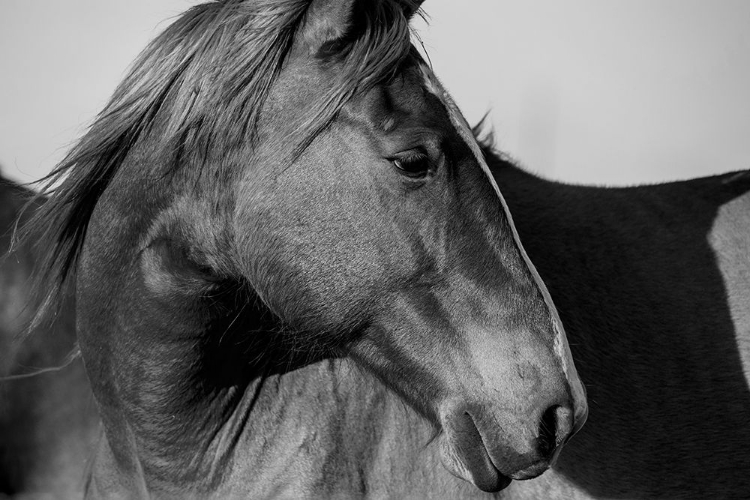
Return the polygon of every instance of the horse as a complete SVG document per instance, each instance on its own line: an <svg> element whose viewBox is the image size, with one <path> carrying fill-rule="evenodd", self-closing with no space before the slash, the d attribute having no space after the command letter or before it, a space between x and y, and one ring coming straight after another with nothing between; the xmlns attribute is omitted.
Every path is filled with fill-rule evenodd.
<svg viewBox="0 0 750 500"><path fill-rule="evenodd" d="M750 492L750 316L750 170L709 177L654 185L616 188L568 185L539 178L516 166L510 158L494 151L489 141L482 147L490 168L505 197L524 246L549 290L566 328L576 366L586 383L591 411L586 427L569 445L552 471L533 481L512 484L504 493L504 498L523 499L661 498L666 499L746 498Z"/></svg>
<svg viewBox="0 0 750 500"><path fill-rule="evenodd" d="M587 382L592 411L586 426L571 440L553 468L536 479L511 484L495 496L508 499L549 498L743 498L750 489L746 475L750 445L748 392L750 315L748 311L750 172L739 172L679 182L622 188L569 185L545 180L526 172L486 143L483 154L508 204L525 248L546 283L565 324L575 362ZM384 445L369 456L405 449L388 448L389 436L422 447L419 435L430 435L419 415L358 370L367 386L360 388L360 396L380 403L363 416L375 421L381 415L403 411L412 420L394 421L395 427L378 436ZM398 482L406 476L399 467L381 484L368 484L372 496L398 496ZM471 497L470 490L414 490L412 496ZM366 440L351 433L339 446L356 448ZM329 473L335 477L343 462L329 462ZM297 421L303 430L320 428L305 420ZM62 346L60 360L73 347L73 341ZM76 386L84 397L88 390L85 380ZM428 445L420 455L434 460ZM331 413L324 409L320 418L330 421ZM5 216L3 227L10 227L12 216ZM35 348L50 348L48 343L37 342ZM5 293L3 305L15 298ZM58 325L58 335L71 333ZM81 369L77 362L64 369ZM38 454L41 463L51 455Z"/></svg>
<svg viewBox="0 0 750 500"><path fill-rule="evenodd" d="M742 498L749 490L746 474L750 436L747 430L750 321L748 310L750 171L654 185L618 188L571 185L545 180L523 170L485 140L484 156L510 207L516 227L556 303L565 324L575 362L587 381L592 411L586 426L571 440L553 468L534 480L513 483L496 496L503 499L666 498ZM3 395L16 406L1 406L3 459L3 492L8 492L9 470L27 479L28 490L54 492L57 498L74 498L82 486L86 459L95 442L96 416L92 405L62 403L92 399L79 358L59 372L37 375L38 384ZM29 293L28 277L34 264L31 249L21 248L1 267L4 353L10 348L7 324L20 331L28 312L17 297ZM53 335L24 346L29 356L38 356L33 366L55 366L74 348L75 334L69 307L62 311ZM6 241L27 192L7 181L0 183ZM34 415L50 415L55 408L64 412L58 421L36 421ZM417 416L412 427L402 425L397 430L405 440L420 425ZM12 407L16 421L15 432L8 432L9 418L2 412ZM8 293L11 281L25 286L24 292ZM19 267L21 279L11 280L11 264ZM57 437L80 436L49 446ZM3 357L3 375L8 373L7 357ZM14 438L14 449L9 448L7 438ZM56 396L66 387L65 398ZM87 422L78 429L70 424ZM60 374L69 379L59 384ZM42 412L33 408L44 403Z"/></svg>
<svg viewBox="0 0 750 500"><path fill-rule="evenodd" d="M411 0L226 0L194 6L146 47L88 132L48 177L41 204L23 230L23 239L39 241L39 304L31 329L74 302L76 338L103 430L87 466L85 493L90 498L176 497L193 498L470 496L499 491L515 480L532 479L547 470L585 421L588 408L560 319L544 285L524 251L509 214L468 125L411 41L409 22L420 6Z"/></svg>

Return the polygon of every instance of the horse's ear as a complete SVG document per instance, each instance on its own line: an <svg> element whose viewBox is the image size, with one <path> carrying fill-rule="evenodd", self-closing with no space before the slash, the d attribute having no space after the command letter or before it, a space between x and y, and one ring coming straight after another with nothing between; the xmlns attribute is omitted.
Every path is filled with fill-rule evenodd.
<svg viewBox="0 0 750 500"><path fill-rule="evenodd" d="M303 31L304 42L309 48L311 54L320 54L327 50L326 47L347 35L351 31L354 7L358 0L313 0L307 11Z"/></svg>
<svg viewBox="0 0 750 500"><path fill-rule="evenodd" d="M378 2L393 2L401 8L406 18L410 19L418 10L423 0L312 0L306 14L303 31L304 42L312 54L324 56L333 52L350 38L355 38L360 28L364 29L366 25L366 17L376 9Z"/></svg>

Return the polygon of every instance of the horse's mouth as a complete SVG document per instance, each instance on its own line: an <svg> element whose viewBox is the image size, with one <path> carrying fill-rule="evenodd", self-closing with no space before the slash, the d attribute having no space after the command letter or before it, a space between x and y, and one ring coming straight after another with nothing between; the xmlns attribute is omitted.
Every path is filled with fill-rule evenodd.
<svg viewBox="0 0 750 500"><path fill-rule="evenodd" d="M507 487L511 482L511 478L504 475L494 466L484 446L476 447L472 449L457 449L447 436L442 436L441 449L442 461L447 470L457 477L466 480L485 492L497 492Z"/></svg>
<svg viewBox="0 0 750 500"><path fill-rule="evenodd" d="M457 418L453 418L449 429L444 427L440 445L443 464L452 474L473 484L484 492L496 492L508 487L512 480L523 480L535 478L550 468L557 456L558 452L548 459L538 457L527 461L517 455L512 458L508 456L508 461L498 457L514 454L495 450L493 459L481 434L474 423L473 419L468 413Z"/></svg>

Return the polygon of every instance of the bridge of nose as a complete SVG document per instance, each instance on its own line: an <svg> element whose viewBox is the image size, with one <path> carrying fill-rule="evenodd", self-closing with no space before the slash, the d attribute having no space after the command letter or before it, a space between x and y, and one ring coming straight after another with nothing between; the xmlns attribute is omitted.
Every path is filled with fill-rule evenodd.
<svg viewBox="0 0 750 500"><path fill-rule="evenodd" d="M577 422L585 420L588 411L587 408L585 390L574 365L563 326L549 293L536 269L523 248L508 207L475 139L470 127L448 93L434 76L428 67L421 66L426 90L436 95L447 111L454 128L466 143L496 194L502 206L505 217L525 273L530 278L544 303L545 314L542 322L548 322L554 332L553 343L555 355L561 364L565 377L571 389L571 395Z"/></svg>

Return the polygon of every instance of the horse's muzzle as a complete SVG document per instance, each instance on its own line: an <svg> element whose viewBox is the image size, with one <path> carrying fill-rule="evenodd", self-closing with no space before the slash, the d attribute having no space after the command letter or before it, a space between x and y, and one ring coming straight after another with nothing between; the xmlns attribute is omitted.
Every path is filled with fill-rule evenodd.
<svg viewBox="0 0 750 500"><path fill-rule="evenodd" d="M580 414L567 404L555 404L528 419L520 419L505 411L497 412L489 411L484 405L474 404L450 404L440 417L443 429L441 451L443 463L451 473L476 485L479 489L489 492L498 491L508 486L512 479L521 480L534 478L543 473L554 464L563 446L581 427Z"/></svg>

